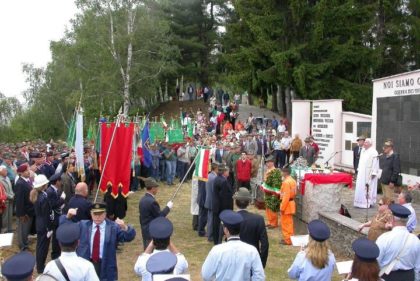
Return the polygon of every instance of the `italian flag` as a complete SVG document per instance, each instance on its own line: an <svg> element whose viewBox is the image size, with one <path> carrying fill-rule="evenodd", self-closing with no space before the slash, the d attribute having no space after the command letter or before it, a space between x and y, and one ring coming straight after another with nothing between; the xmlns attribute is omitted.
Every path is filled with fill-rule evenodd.
<svg viewBox="0 0 420 281"><path fill-rule="evenodd" d="M200 149L196 158L195 162L195 166L194 177L198 178L199 180L206 181L208 180L208 174L210 170L210 149L206 149L200 148Z"/></svg>

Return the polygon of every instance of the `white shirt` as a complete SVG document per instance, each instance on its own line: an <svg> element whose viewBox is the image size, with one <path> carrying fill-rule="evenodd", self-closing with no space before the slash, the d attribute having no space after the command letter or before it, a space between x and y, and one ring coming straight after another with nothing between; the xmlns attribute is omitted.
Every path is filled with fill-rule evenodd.
<svg viewBox="0 0 420 281"><path fill-rule="evenodd" d="M405 240L406 234L408 236L405 248L403 251L401 256L395 265L392 271L399 270L408 270L413 269L420 270L420 240L413 234L409 233L406 227L402 226L396 226L390 231L385 233L378 237L376 243L380 250L380 254L377 259L381 269L383 268L396 258L400 251L403 247Z"/></svg>
<svg viewBox="0 0 420 281"><path fill-rule="evenodd" d="M272 144L273 150L280 150L281 148L281 141L278 141L277 139L275 140L274 140Z"/></svg>
<svg viewBox="0 0 420 281"><path fill-rule="evenodd" d="M279 124L277 129L279 133L282 133L286 131L286 126L283 124Z"/></svg>
<svg viewBox="0 0 420 281"><path fill-rule="evenodd" d="M70 281L99 281L99 279L91 262L90 262L83 258L77 256L75 252L62 252L59 259L65 269ZM55 262L52 259L46 266L43 273L48 273L60 281L66 281L66 280L58 268Z"/></svg>
<svg viewBox="0 0 420 281"><path fill-rule="evenodd" d="M417 222L416 215L415 211L410 202L402 205L411 211L411 215L409 215L407 223L407 227L408 231L412 233L415 230Z"/></svg>
<svg viewBox="0 0 420 281"><path fill-rule="evenodd" d="M99 254L99 258L102 259L103 252L103 248L105 236L106 221L105 220L99 225L100 233L100 245L99 249L100 253ZM93 242L95 233L97 228L95 223L93 223L92 226L92 230L90 240L90 250L92 256L93 246Z"/></svg>
<svg viewBox="0 0 420 281"><path fill-rule="evenodd" d="M280 142L281 144L281 149L285 150L289 150L291 145L292 140L290 136L288 137L283 137Z"/></svg>
<svg viewBox="0 0 420 281"><path fill-rule="evenodd" d="M151 273L147 271L146 266L148 259L153 255L162 251L158 250L154 250L152 254L143 253L143 254L139 256L136 263L134 267L134 270L139 277L142 277L142 281L152 281L152 277ZM183 274L187 272L188 268L188 263L184 255L180 253L176 254L177 258L177 262L174 269L173 274ZM169 252L168 248L167 250L162 250Z"/></svg>
<svg viewBox="0 0 420 281"><path fill-rule="evenodd" d="M239 237L231 237L228 242L214 246L209 253L202 267L201 274L204 281L216 280L217 281L250 281L248 280L256 281L265 280L265 276L260 257L255 247L239 240Z"/></svg>

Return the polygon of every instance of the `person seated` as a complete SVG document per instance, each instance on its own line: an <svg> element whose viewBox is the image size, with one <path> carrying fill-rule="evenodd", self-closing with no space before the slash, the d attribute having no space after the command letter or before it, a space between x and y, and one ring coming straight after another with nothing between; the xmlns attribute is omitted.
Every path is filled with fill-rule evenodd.
<svg viewBox="0 0 420 281"><path fill-rule="evenodd" d="M330 236L330 230L326 224L320 220L313 220L308 224L309 242L306 249L303 248L297 255L292 265L288 270L288 275L290 279L297 280L331 280L336 261L334 255L329 248L327 241Z"/></svg>
<svg viewBox="0 0 420 281"><path fill-rule="evenodd" d="M158 217L151 221L149 227L149 232L152 240L146 248L144 253L139 256L135 265L134 270L139 277L142 277L143 281L152 281L152 275L147 266L148 261L156 254L162 252L166 252L171 253L176 256L177 260L173 270L172 270L174 274L182 274L186 272L188 268L188 263L184 256L177 249L170 240L173 230L173 225L167 218L163 217Z"/></svg>
<svg viewBox="0 0 420 281"><path fill-rule="evenodd" d="M365 227L370 227L369 229L367 239L374 241L382 234L391 230L391 227L388 225L392 222L393 216L391 211L388 206L393 203L392 200L386 197L384 197L378 201L378 213L369 221L359 226L359 232Z"/></svg>

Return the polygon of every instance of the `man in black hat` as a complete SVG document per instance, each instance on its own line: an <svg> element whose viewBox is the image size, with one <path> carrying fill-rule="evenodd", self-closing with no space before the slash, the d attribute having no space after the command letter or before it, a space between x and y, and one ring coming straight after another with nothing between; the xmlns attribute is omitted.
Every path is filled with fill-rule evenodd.
<svg viewBox="0 0 420 281"><path fill-rule="evenodd" d="M223 231L227 238L227 243L215 245L209 253L202 267L201 274L204 281L217 280L244 281L260 281L265 280L264 270L257 249L253 246L241 241L239 237L240 235L241 224L243 220L241 215L231 210L225 210L220 213L220 218L223 223Z"/></svg>
<svg viewBox="0 0 420 281"><path fill-rule="evenodd" d="M152 281L152 274L158 272L152 272L148 266L150 259L156 259L155 255L159 253L170 253L175 255L176 261L171 271L175 274L182 274L186 272L188 268L188 264L184 256L177 249L173 244L170 239L173 231L173 226L171 222L166 218L162 217L158 217L151 221L149 227L149 233L152 240L147 247L142 255L140 255L134 267L135 272L139 277L141 276L143 281ZM161 260L162 264L167 261Z"/></svg>
<svg viewBox="0 0 420 281"><path fill-rule="evenodd" d="M106 205L102 203L95 203L92 207L91 212L92 220L83 220L79 222L81 233L79 245L76 250L78 255L79 256L93 263L96 272L100 280L118 280L118 275L116 255L116 251L118 242L128 242L133 240L137 234L135 230L132 226L124 224L124 221L117 218L115 222L110 220L106 219ZM76 209L69 209L66 218L64 215L60 217L60 224L67 222L78 213Z"/></svg>
<svg viewBox="0 0 420 281"><path fill-rule="evenodd" d="M65 275L70 280L90 280L94 281L99 280L92 263L76 255L76 249L79 244L80 232L80 228L78 224L69 222L60 225L57 229L57 239L62 250L61 256L55 260L51 260L46 266L43 272L56 278L56 280L62 281L66 281Z"/></svg>
<svg viewBox="0 0 420 281"><path fill-rule="evenodd" d="M1 274L9 281L13 281L17 280L22 281L28 281L32 280L33 269L35 265L35 257L31 253L26 251L22 251L8 259L1 267Z"/></svg>
<svg viewBox="0 0 420 281"><path fill-rule="evenodd" d="M379 236L376 243L381 251L377 260L381 269L382 278L386 281L414 280L415 272L420 270L420 240L413 234L409 233L406 227L408 217L411 213L410 210L403 206L398 204L391 204L389 207L393 213L392 230Z"/></svg>
<svg viewBox="0 0 420 281"><path fill-rule="evenodd" d="M232 197L234 193L234 189L227 179L229 175L229 168L223 165L220 165L218 171L218 175L215 179L214 182L212 206L213 216L213 241L215 245L221 243L222 235L220 227L220 220L219 216L222 211L228 209L233 210L233 201Z"/></svg>
<svg viewBox="0 0 420 281"><path fill-rule="evenodd" d="M166 217L170 210L173 206L173 202L169 201L164 209L161 211L158 203L155 199L156 194L157 196L159 184L152 178L147 178L143 181L145 181L146 193L142 198L139 203L139 215L142 234L144 250L147 247L151 240L149 233L149 225L152 220L158 217Z"/></svg>
<svg viewBox="0 0 420 281"><path fill-rule="evenodd" d="M353 163L355 174L357 174L357 170L360 158L360 155L363 148L364 140L365 142L365 137L363 136L359 136L357 140L358 145L353 148Z"/></svg>
<svg viewBox="0 0 420 281"><path fill-rule="evenodd" d="M238 213L243 217L243 222L241 223L240 240L254 246L258 250L261 260L264 269L267 261L269 247L269 243L266 229L264 219L261 215L248 212L246 209L251 201L251 195L248 189L244 187L240 187L238 191L234 194L233 198L238 209Z"/></svg>

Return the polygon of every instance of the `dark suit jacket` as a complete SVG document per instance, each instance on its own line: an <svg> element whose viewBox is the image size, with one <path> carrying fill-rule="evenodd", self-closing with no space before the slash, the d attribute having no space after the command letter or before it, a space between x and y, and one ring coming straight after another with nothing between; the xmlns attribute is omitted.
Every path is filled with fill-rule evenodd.
<svg viewBox="0 0 420 281"><path fill-rule="evenodd" d="M306 146L304 146L300 149L299 156L300 156L307 160L308 164L308 166L311 166L315 161L315 149L311 146L308 147L308 151L306 148Z"/></svg>
<svg viewBox="0 0 420 281"><path fill-rule="evenodd" d="M90 211L92 203L82 196L78 194L76 194L71 198L70 199L68 205L67 203L65 214L69 208L77 208L77 214L72 219L72 221L77 222L83 220L89 220L91 219L91 215Z"/></svg>
<svg viewBox="0 0 420 281"><path fill-rule="evenodd" d="M46 192L47 194L50 207L54 212L54 216L53 225L54 227L58 227L60 214L61 215L62 214L61 207L64 203L64 200L60 197L62 192L57 190L57 193L51 185L47 188Z"/></svg>
<svg viewBox="0 0 420 281"><path fill-rule="evenodd" d="M34 211L34 207L32 203L30 202L29 198L29 194L32 189L32 186L21 177L19 177L15 186L15 190L16 210L16 216L18 217L22 217L26 215L33 217L35 215Z"/></svg>
<svg viewBox="0 0 420 281"><path fill-rule="evenodd" d="M353 164L355 172L357 172L357 170L360 158L359 146L358 145L353 148Z"/></svg>
<svg viewBox="0 0 420 281"><path fill-rule="evenodd" d="M264 219L261 215L251 213L245 210L241 210L237 212L242 216L244 220L241 224L240 236L240 240L249 244L255 246L259 253L262 263L265 268L267 260L269 247L269 243L266 229Z"/></svg>
<svg viewBox="0 0 420 281"><path fill-rule="evenodd" d="M64 193L65 191L66 197L65 202L68 203L70 199L75 193L75 186L76 184L75 179L71 178L71 177L68 173L64 173L61 175L62 185L62 189Z"/></svg>
<svg viewBox="0 0 420 281"><path fill-rule="evenodd" d="M150 240L151 238L149 232L149 225L152 220L160 216L166 217L170 210L167 206L161 211L158 203L152 195L147 192L142 198L139 203L139 207L140 221L143 239Z"/></svg>
<svg viewBox="0 0 420 281"><path fill-rule="evenodd" d="M382 170L382 174L380 180L381 183L387 185L392 182L392 183L396 184L398 179L398 176L401 171L400 163L400 159L399 155L394 152L391 156L387 157L386 155L382 155L379 159L379 165Z"/></svg>
<svg viewBox="0 0 420 281"><path fill-rule="evenodd" d="M38 196L37 200L34 205L34 209L36 217L36 232L39 233L45 233L50 230L52 230L52 223L53 223L50 219L51 209L49 203L48 198L46 193L40 192Z"/></svg>
<svg viewBox="0 0 420 281"><path fill-rule="evenodd" d="M200 205L198 206L203 208L205 207L206 195L206 182L199 180L198 183L198 187L197 204Z"/></svg>
<svg viewBox="0 0 420 281"><path fill-rule="evenodd" d="M206 193L205 208L212 210L212 208L213 202L212 204L213 197L214 181L217 176L217 174L213 172L211 172L208 176L208 180L206 183Z"/></svg>
<svg viewBox="0 0 420 281"><path fill-rule="evenodd" d="M219 215L221 211L228 209L233 210L233 200L232 195L233 197L234 192L233 188L226 178L220 175L218 175L215 179L214 184L213 195L212 210L215 215Z"/></svg>

